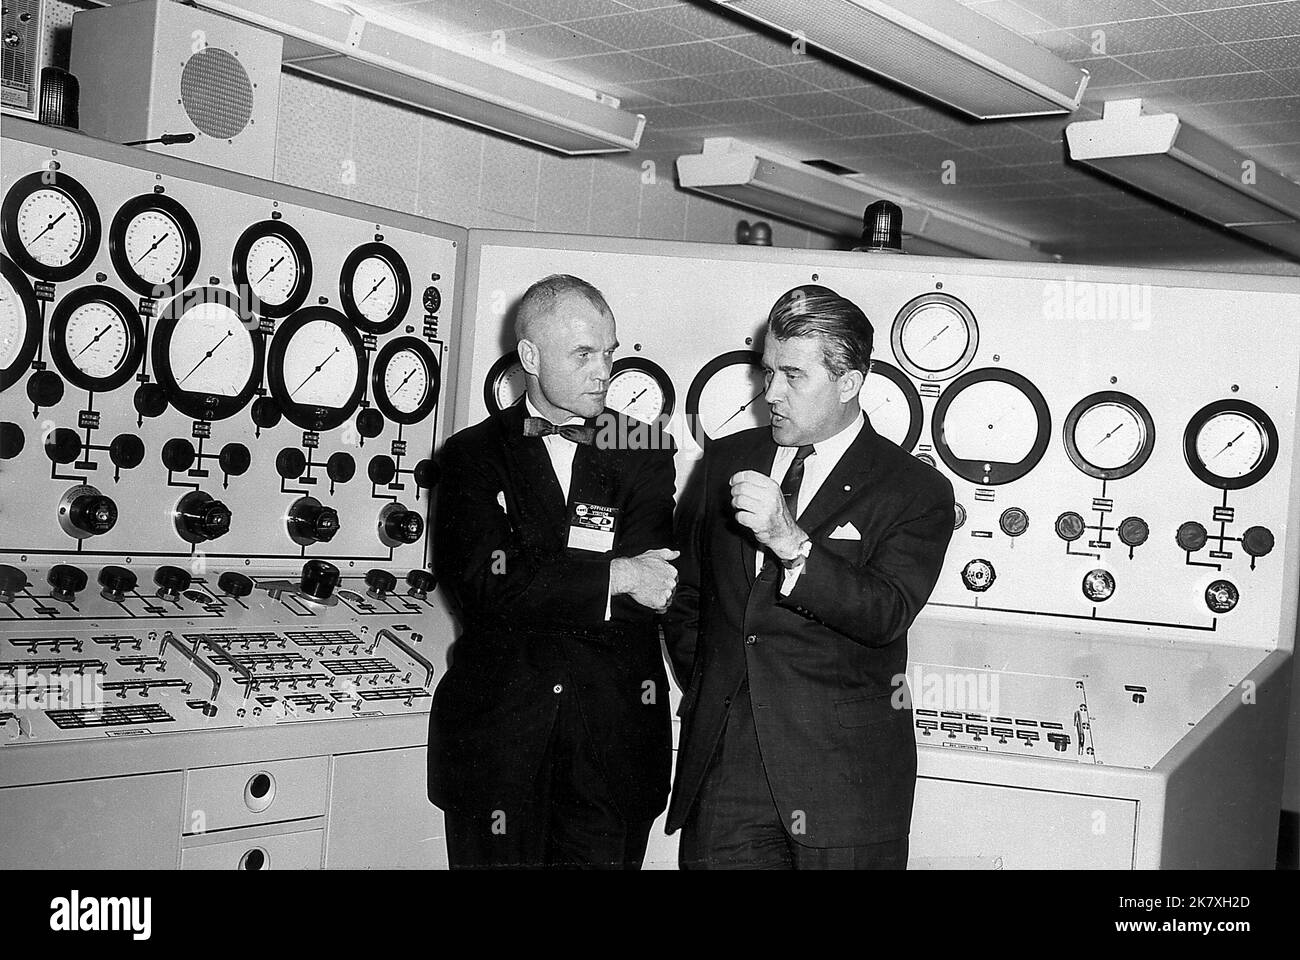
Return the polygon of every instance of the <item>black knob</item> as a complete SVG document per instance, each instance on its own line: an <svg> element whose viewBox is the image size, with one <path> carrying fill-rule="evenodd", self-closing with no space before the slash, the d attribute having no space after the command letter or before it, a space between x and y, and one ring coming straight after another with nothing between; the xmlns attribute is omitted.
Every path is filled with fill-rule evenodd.
<svg viewBox="0 0 1300 960"><path fill-rule="evenodd" d="M184 496L177 505L176 516L177 532L188 542L199 543L221 537L230 530L231 512L225 504L200 491L193 491Z"/></svg>
<svg viewBox="0 0 1300 960"><path fill-rule="evenodd" d="M143 442L138 436L127 434L121 434L111 442L109 452L110 458L115 465L122 469L133 469L143 461L145 454L145 448Z"/></svg>
<svg viewBox="0 0 1300 960"><path fill-rule="evenodd" d="M285 447L277 455L275 464L277 473L284 479L295 479L301 476L306 468L306 458L300 449L293 447Z"/></svg>
<svg viewBox="0 0 1300 960"><path fill-rule="evenodd" d="M251 454L248 448L244 444L236 442L226 443L220 452L218 462L223 472L230 476L241 476L248 470L251 464Z"/></svg>
<svg viewBox="0 0 1300 960"><path fill-rule="evenodd" d="M100 572L97 579L102 589L101 596L112 602L119 602L123 600L126 594L134 591L137 585L137 575L131 570L124 567L111 565L103 568Z"/></svg>
<svg viewBox="0 0 1300 960"><path fill-rule="evenodd" d="M1081 515L1073 511L1068 511L1059 515L1055 523L1055 531L1060 538L1068 542L1073 542L1083 535L1085 528L1085 521Z"/></svg>
<svg viewBox="0 0 1300 960"><path fill-rule="evenodd" d="M69 521L75 528L88 536L102 535L110 531L115 524L118 517L118 511L113 499L100 494L89 493L74 497L69 507Z"/></svg>
<svg viewBox="0 0 1300 960"><path fill-rule="evenodd" d="M365 581L369 588L367 592L372 597L380 599L395 589L397 582L395 575L382 569L371 569L365 576Z"/></svg>
<svg viewBox="0 0 1300 960"><path fill-rule="evenodd" d="M1188 552L1196 552L1203 548L1208 540L1208 535L1204 525L1194 521L1189 521L1180 525L1176 534L1176 541L1181 548Z"/></svg>
<svg viewBox="0 0 1300 960"><path fill-rule="evenodd" d="M45 438L44 447L47 455L54 463L69 463L75 461L81 452L82 446L81 438L76 431L68 428L56 428Z"/></svg>
<svg viewBox="0 0 1300 960"><path fill-rule="evenodd" d="M983 592L989 589L996 579L996 573L990 561L981 558L969 561L962 570L961 575L963 582L967 589L976 592Z"/></svg>
<svg viewBox="0 0 1300 960"><path fill-rule="evenodd" d="M228 596L239 598L249 595L253 588L253 581L248 577L235 571L229 571L220 575L218 579L218 587Z"/></svg>
<svg viewBox="0 0 1300 960"><path fill-rule="evenodd" d="M386 455L378 455L370 460L368 467L368 475L372 483L383 485L391 482L396 472L396 467L392 458Z"/></svg>
<svg viewBox="0 0 1300 960"><path fill-rule="evenodd" d="M159 588L156 595L165 600L174 602L178 600L180 593L189 588L192 581L192 575L184 569L176 566L165 565L157 568L153 578L155 585Z"/></svg>
<svg viewBox="0 0 1300 960"><path fill-rule="evenodd" d="M415 543L422 537L424 530L424 522L422 517L413 511L407 510L394 510L385 517L384 524L384 532L390 538L400 543L409 544Z"/></svg>
<svg viewBox="0 0 1300 960"><path fill-rule="evenodd" d="M158 383L144 383L139 386L135 392L133 399L134 406L140 416L146 418L153 418L161 415L167 409L167 399L163 389Z"/></svg>
<svg viewBox="0 0 1300 960"><path fill-rule="evenodd" d="M1243 550L1252 557L1262 557L1271 552L1275 544L1274 536L1270 530L1261 526L1252 526L1245 531L1242 538Z"/></svg>
<svg viewBox="0 0 1300 960"><path fill-rule="evenodd" d="M59 564L52 567L47 575L47 581L52 588L52 598L67 603L73 603L75 595L85 588L88 580L87 575L84 571L77 567L65 564Z"/></svg>
<svg viewBox="0 0 1300 960"><path fill-rule="evenodd" d="M173 438L164 444L161 455L162 461L169 471L178 472L188 470L196 458L196 451L190 441L184 438Z"/></svg>
<svg viewBox="0 0 1300 960"><path fill-rule="evenodd" d="M16 595L28 586L28 580L26 575L21 569L8 565L0 565L0 603L7 603L12 602Z"/></svg>
<svg viewBox="0 0 1300 960"><path fill-rule="evenodd" d="M49 370L43 370L32 374L27 383L27 392L29 400L35 405L41 407L47 407L55 405L61 401L64 393L64 387L63 380L55 373Z"/></svg>
<svg viewBox="0 0 1300 960"><path fill-rule="evenodd" d="M310 599L325 600L331 596L338 583L340 575L338 568L334 564L321 560L312 560L303 565L300 586L301 593Z"/></svg>
<svg viewBox="0 0 1300 960"><path fill-rule="evenodd" d="M436 486L440 478L440 469L434 461L426 458L418 462L414 470L414 478L417 485L423 488L432 488Z"/></svg>
<svg viewBox="0 0 1300 960"><path fill-rule="evenodd" d="M1000 517L999 524L1004 533L1012 537L1018 537L1026 532L1029 524L1029 519L1026 511L1019 507L1010 507L1003 511Z"/></svg>
<svg viewBox="0 0 1300 960"><path fill-rule="evenodd" d="M25 435L20 425L4 420L0 425L0 459L11 459L17 456L23 449L25 445Z"/></svg>
<svg viewBox="0 0 1300 960"><path fill-rule="evenodd" d="M384 418L378 410L370 408L359 412L356 418L356 429L361 436L368 438L377 437L384 429Z"/></svg>
<svg viewBox="0 0 1300 960"><path fill-rule="evenodd" d="M406 582L408 586L408 594L424 600L436 585L436 580L432 573L426 570L418 569L413 569L406 575Z"/></svg>
<svg viewBox="0 0 1300 960"><path fill-rule="evenodd" d="M278 402L273 397L260 397L252 403L251 414L254 424L263 429L268 429L277 425L282 417L282 411Z"/></svg>
<svg viewBox="0 0 1300 960"><path fill-rule="evenodd" d="M312 498L306 497L296 502L290 509L288 517L288 528L290 537L302 546L318 542L327 542L333 539L340 527L339 517L337 511L321 504Z"/></svg>
<svg viewBox="0 0 1300 960"><path fill-rule="evenodd" d="M1145 520L1139 517L1134 516L1127 518L1120 523L1118 530L1118 537L1126 546L1135 547L1146 542L1150 534L1149 526Z"/></svg>
<svg viewBox="0 0 1300 960"><path fill-rule="evenodd" d="M338 483L346 483L355 475L356 467L355 459L349 454L345 452L336 452L329 457L326 468L327 475L331 481Z"/></svg>

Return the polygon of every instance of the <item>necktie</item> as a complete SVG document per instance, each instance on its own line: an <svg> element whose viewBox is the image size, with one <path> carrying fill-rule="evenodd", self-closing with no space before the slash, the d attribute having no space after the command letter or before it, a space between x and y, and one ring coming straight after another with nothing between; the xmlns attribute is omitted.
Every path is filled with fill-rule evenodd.
<svg viewBox="0 0 1300 960"><path fill-rule="evenodd" d="M781 483L781 490L788 512L792 518L797 518L799 494L804 473L805 460L815 452L813 444L806 444L799 447ZM768 552L761 574L765 576L774 576L779 567L779 563L774 554Z"/></svg>
<svg viewBox="0 0 1300 960"><path fill-rule="evenodd" d="M525 417L523 431L524 437L543 437L551 435L557 435L576 443L590 445L594 443L596 432L594 427L578 424L556 425L543 418L535 417Z"/></svg>

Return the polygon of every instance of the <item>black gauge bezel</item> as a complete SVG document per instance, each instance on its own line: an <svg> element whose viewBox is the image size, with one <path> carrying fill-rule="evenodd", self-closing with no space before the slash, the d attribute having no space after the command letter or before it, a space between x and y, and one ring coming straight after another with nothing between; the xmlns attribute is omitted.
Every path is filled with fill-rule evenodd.
<svg viewBox="0 0 1300 960"><path fill-rule="evenodd" d="M699 403L707 383L718 373L727 367L735 365L745 365L753 367L763 372L762 354L749 348L725 352L715 357L703 366L693 379L686 396L684 410L690 430L696 441L705 447L716 439L708 436L699 425Z"/></svg>
<svg viewBox="0 0 1300 960"><path fill-rule="evenodd" d="M1098 391L1084 398L1074 405L1063 423L1063 441L1066 452L1073 464L1083 473L1096 479L1111 480L1124 478L1136 472L1147 462L1154 448L1156 434L1154 421L1145 405L1130 395L1119 391ZM1130 409L1142 421L1145 434L1143 445L1133 459L1120 467L1104 468L1092 464L1078 448L1074 432L1077 423L1084 413L1103 403L1114 403Z"/></svg>
<svg viewBox="0 0 1300 960"><path fill-rule="evenodd" d="M101 237L101 223L98 209L89 193L81 183L69 175L55 169L28 174L15 181L8 191L0 208L0 230L4 244L15 264L31 276L47 282L58 282L72 279L86 270L97 255ZM19 237L17 222L18 213L24 199L42 189L52 189L63 193L76 205L83 220L84 230L81 246L66 265L59 267L46 266L30 255Z"/></svg>
<svg viewBox="0 0 1300 960"><path fill-rule="evenodd" d="M43 331L40 308L29 279L9 257L0 254L0 272L14 291L21 305L25 317L26 335L22 346L11 365L0 370L0 391L6 390L20 381L35 357Z"/></svg>
<svg viewBox="0 0 1300 960"><path fill-rule="evenodd" d="M890 336L892 350L901 368L919 380L930 382L937 382L947 380L963 372L973 360L978 349L979 335L978 323L973 313L965 303L950 294L935 292L930 292L916 297L906 303L897 313L892 325ZM907 354L902 345L903 330L909 319L923 307L936 303L942 304L955 312L960 318L967 331L968 342L966 349L958 360L948 367L936 371L919 366Z"/></svg>
<svg viewBox="0 0 1300 960"><path fill-rule="evenodd" d="M914 449L921 435L924 415L919 392L907 375L893 365L881 360L873 360L869 376L878 374L891 381L903 394L907 403L910 417L908 429L900 448L909 453Z"/></svg>
<svg viewBox="0 0 1300 960"><path fill-rule="evenodd" d="M340 271L339 284L340 302L344 313L360 331L376 334L384 334L392 331L402 322L409 308L411 296L411 280L409 270L403 258L391 245L378 241L373 241L358 246L347 256ZM378 322L368 320L361 311L355 297L353 286L356 268L365 258L376 256L388 262L394 273L398 286L397 296L392 310L386 320Z"/></svg>
<svg viewBox="0 0 1300 960"><path fill-rule="evenodd" d="M1047 449L1051 435L1051 414L1043 395L1029 379L1013 371L995 368L980 368L961 375L942 392L932 414L931 427L933 445L947 467L957 476L979 486L995 486L1012 482L1025 476L1039 463ZM964 390L976 384L990 381L1003 382L1020 391L1030 402L1038 418L1037 434L1029 452L1022 460L1012 463L977 460L965 460L954 455L947 442L944 432L944 419L951 404ZM982 466L987 462L991 468L986 473Z"/></svg>
<svg viewBox="0 0 1300 960"><path fill-rule="evenodd" d="M122 282L137 294L157 300L173 297L190 284L197 272L201 253L201 243L197 226L187 209L172 197L159 193L141 194L125 202L115 215L110 227L108 247L111 261ZM168 283L156 285L149 282L136 271L127 254L125 234L132 220L149 210L157 210L174 222L181 233L185 245L178 273Z"/></svg>
<svg viewBox="0 0 1300 960"><path fill-rule="evenodd" d="M639 371L651 377L659 387L664 399L664 404L659 416L661 422L671 417L675 407L676 398L674 385L666 371L654 361L643 357L625 357L613 361L609 381L611 386L615 377L627 371Z"/></svg>
<svg viewBox="0 0 1300 960"><path fill-rule="evenodd" d="M204 286L184 291L170 301L157 320L150 347L155 378L163 388L170 405L183 414L196 420L216 421L229 418L244 408L251 400L260 384L265 353L265 343L251 312L236 292L221 288ZM170 363L169 346L176 327L188 310L203 302L216 302L224 304L238 316L253 345L253 361L247 381L238 394L232 396L186 391L179 386Z"/></svg>
<svg viewBox="0 0 1300 960"><path fill-rule="evenodd" d="M441 376L439 364L431 348L421 340L411 335L388 341L375 357L371 373L372 396L376 407L388 420L407 425L416 423L430 416L438 401L441 387ZM383 384L384 373L388 364L397 353L408 350L416 353L425 364L429 379L428 389L424 398L414 411L404 414L393 404Z"/></svg>
<svg viewBox="0 0 1300 960"><path fill-rule="evenodd" d="M90 285L77 288L61 299L52 314L49 326L49 344L50 358L59 372L70 384L81 389L101 393L117 389L129 381L138 371L143 357L145 334L142 320L135 304L119 290L103 285ZM78 309L94 302L102 302L121 316L125 324L129 340L121 366L108 377L93 377L78 368L68 351L66 343L66 326L73 313Z"/></svg>
<svg viewBox="0 0 1300 960"><path fill-rule="evenodd" d="M345 315L332 307L315 306L301 309L281 323L271 341L267 355L267 380L271 395L280 403L285 419L303 429L317 431L332 429L346 421L357 408L365 391L368 370L367 357L362 338ZM324 321L338 326L353 349L357 364L356 379L349 397L343 406L338 408L298 403L291 399L284 378L283 362L288 345L299 330L308 324L317 321Z"/></svg>
<svg viewBox="0 0 1300 960"><path fill-rule="evenodd" d="M1212 487L1225 490L1235 490L1247 488L1262 480L1277 461L1279 439L1277 429L1270 416L1257 405L1241 399L1228 398L1213 402L1200 409L1189 421L1184 431L1183 448L1185 459L1192 473L1203 482ZM1255 421L1264 429L1268 443L1268 449L1260 463L1251 471L1236 478L1224 478L1212 472L1201 460L1196 451L1196 439L1201 428L1213 418L1221 414L1230 412L1245 416Z"/></svg>
<svg viewBox="0 0 1300 960"><path fill-rule="evenodd" d="M287 317L303 305L310 291L312 280L312 262L309 247L300 232L282 220L268 219L252 224L241 234L232 251L232 275L236 289L247 291L247 298L257 315L268 318L280 318ZM294 288L284 303L276 305L266 303L256 296L247 273L247 258L253 244L265 236L276 236L282 239L293 251L298 260L298 275Z"/></svg>
<svg viewBox="0 0 1300 960"><path fill-rule="evenodd" d="M497 384L511 367L521 363L517 350L512 350L498 358L487 372L483 385L485 406L490 413L497 413L503 410L497 403L495 389ZM522 402L525 394L521 394L512 407Z"/></svg>

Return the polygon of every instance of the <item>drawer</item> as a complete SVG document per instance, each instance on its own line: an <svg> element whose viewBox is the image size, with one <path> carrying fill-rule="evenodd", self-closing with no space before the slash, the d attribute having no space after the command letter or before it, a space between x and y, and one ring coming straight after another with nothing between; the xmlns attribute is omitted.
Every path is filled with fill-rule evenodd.
<svg viewBox="0 0 1300 960"><path fill-rule="evenodd" d="M181 856L181 869L212 870L316 869L321 866L324 834L323 828L292 833L207 844L183 849Z"/></svg>
<svg viewBox="0 0 1300 960"><path fill-rule="evenodd" d="M328 757L307 758L217 767L190 769L186 775L184 835L190 836L233 827L306 818L324 815L327 803Z"/></svg>

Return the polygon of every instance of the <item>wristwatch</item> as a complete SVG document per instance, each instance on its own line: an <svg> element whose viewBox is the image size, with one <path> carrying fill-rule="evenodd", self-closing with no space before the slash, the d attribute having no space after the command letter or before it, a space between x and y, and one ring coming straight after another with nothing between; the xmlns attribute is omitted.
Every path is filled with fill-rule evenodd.
<svg viewBox="0 0 1300 960"><path fill-rule="evenodd" d="M799 545L796 551L795 556L789 559L778 558L779 562L784 569L791 570L805 563L809 556L812 548L812 543L809 537L805 536Z"/></svg>

